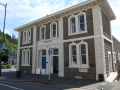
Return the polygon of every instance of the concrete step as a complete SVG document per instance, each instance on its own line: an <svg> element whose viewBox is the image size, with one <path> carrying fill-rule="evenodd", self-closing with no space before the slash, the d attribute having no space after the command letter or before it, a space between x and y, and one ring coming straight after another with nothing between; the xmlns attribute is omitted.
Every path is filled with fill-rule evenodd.
<svg viewBox="0 0 120 90"><path fill-rule="evenodd" d="M110 72L110 75L108 76L106 81L111 83L115 81L116 81L116 79L118 75L118 73L116 72Z"/></svg>

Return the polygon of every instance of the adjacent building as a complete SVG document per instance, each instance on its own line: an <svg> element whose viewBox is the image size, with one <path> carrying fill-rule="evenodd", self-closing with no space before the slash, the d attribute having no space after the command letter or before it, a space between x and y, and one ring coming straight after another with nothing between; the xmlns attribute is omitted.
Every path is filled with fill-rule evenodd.
<svg viewBox="0 0 120 90"><path fill-rule="evenodd" d="M58 75L60 77L70 77L83 79L87 79L98 80L102 74L105 81L109 77L112 72L116 72L116 64L117 60L120 60L120 42L112 36L111 29L111 21L116 19L116 18L110 6L107 1L108 0L88 0L84 2L83 2L60 11L46 16L42 18L36 20L32 22L26 24L14 29L19 32L18 33L18 42L17 63L17 69L21 70L23 74L24 73L30 73L35 74L48 75L49 73Z"/></svg>

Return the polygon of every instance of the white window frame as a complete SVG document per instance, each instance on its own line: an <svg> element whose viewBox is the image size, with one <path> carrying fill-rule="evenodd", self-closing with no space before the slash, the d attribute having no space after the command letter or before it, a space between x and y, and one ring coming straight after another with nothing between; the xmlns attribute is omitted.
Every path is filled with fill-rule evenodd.
<svg viewBox="0 0 120 90"><path fill-rule="evenodd" d="M120 53L118 53L118 59L120 62Z"/></svg>
<svg viewBox="0 0 120 90"><path fill-rule="evenodd" d="M31 43L31 30L29 28L27 31L27 43ZM30 36L29 34L30 31Z"/></svg>
<svg viewBox="0 0 120 90"><path fill-rule="evenodd" d="M30 49L26 49L28 50L23 50L22 53L22 57L21 66L30 66ZM27 56L29 53L29 57ZM27 63L28 61L29 59L29 63ZM24 56L25 56L25 57L24 58Z"/></svg>
<svg viewBox="0 0 120 90"><path fill-rule="evenodd" d="M78 63L79 65L78 58L78 50L77 49L78 47L76 43L73 43L69 45L69 67L76 68L78 68ZM72 57L72 46L76 46L76 51L77 59L76 57L77 61L77 64L75 65L72 64L72 60L73 62Z"/></svg>
<svg viewBox="0 0 120 90"><path fill-rule="evenodd" d="M85 33L89 32L87 30L87 24L86 13L84 12L80 12L79 14L75 15L71 15L68 19L68 36L73 35ZM84 15L84 21L85 27L85 31L80 31L80 24L79 23L80 21L79 17L80 15ZM71 18L75 17L73 18L75 18L76 28L76 33L71 33Z"/></svg>
<svg viewBox="0 0 120 90"><path fill-rule="evenodd" d="M31 29L27 29L26 31L23 31L23 44L31 43ZM30 31L30 36L29 34ZM26 38L25 36L26 33Z"/></svg>
<svg viewBox="0 0 120 90"><path fill-rule="evenodd" d="M52 22L50 25L50 38L52 39L53 38L57 38L58 34L57 36L58 33L57 22ZM54 23L56 26L56 37L53 37L53 28L52 27Z"/></svg>
<svg viewBox="0 0 120 90"><path fill-rule="evenodd" d="M69 17L68 20L68 35L72 35L76 34L78 30L77 29L77 24L76 15L73 15ZM71 24L71 18L75 18L75 19L76 27L75 25L76 29L76 33L72 33Z"/></svg>
<svg viewBox="0 0 120 90"><path fill-rule="evenodd" d="M27 41L27 38L26 40L27 34L27 32L25 31L23 31L23 43L24 45ZM25 33L26 34L26 38L25 35Z"/></svg>
<svg viewBox="0 0 120 90"><path fill-rule="evenodd" d="M46 38L46 26L44 25L43 24L40 28L40 37L39 37L41 41L45 40ZM44 40L42 37L42 28L44 28Z"/></svg>
<svg viewBox="0 0 120 90"><path fill-rule="evenodd" d="M77 24L78 27L78 33L86 33L87 31L87 26L86 13L85 12L81 12L78 14L77 15L78 24L77 22L78 26ZM80 18L79 20L80 16L80 15L84 15L84 19L85 31L80 31Z"/></svg>
<svg viewBox="0 0 120 90"><path fill-rule="evenodd" d="M113 56L114 62L115 64L116 62L116 58L117 60L116 56L116 52L113 53L114 58Z"/></svg>
<svg viewBox="0 0 120 90"><path fill-rule="evenodd" d="M88 51L88 43L87 42L83 42L83 41L79 43L78 44L79 50L78 48L79 52L79 56L78 54L80 63L80 68L89 68L89 64ZM84 45L83 44L86 46L86 64L82 64L81 55L81 50L80 45Z"/></svg>

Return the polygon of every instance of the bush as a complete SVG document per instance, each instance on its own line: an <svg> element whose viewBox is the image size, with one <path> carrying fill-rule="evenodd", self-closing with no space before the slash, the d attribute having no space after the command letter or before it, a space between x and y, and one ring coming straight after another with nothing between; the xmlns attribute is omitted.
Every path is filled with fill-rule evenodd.
<svg viewBox="0 0 120 90"><path fill-rule="evenodd" d="M2 69L9 69L10 68L10 64L2 64Z"/></svg>

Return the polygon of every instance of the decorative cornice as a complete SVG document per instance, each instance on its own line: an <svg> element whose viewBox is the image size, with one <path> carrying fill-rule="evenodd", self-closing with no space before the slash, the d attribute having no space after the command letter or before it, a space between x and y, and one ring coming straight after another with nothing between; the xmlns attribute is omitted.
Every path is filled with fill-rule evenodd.
<svg viewBox="0 0 120 90"><path fill-rule="evenodd" d="M48 15L40 19L38 19L34 21L29 23L17 28L14 29L17 31L18 31L24 28L26 28L32 25L37 25L35 24L40 25L41 25L56 21L59 21L57 20L61 17L67 17L69 15L74 15L72 14L77 13L88 9L91 8L96 5L100 5L100 6L104 3L106 5L107 9L109 9L109 12L112 12L112 10L108 8L110 8L110 6L107 6L108 4L109 3L105 2L107 0L88 0L90 1L86 1L82 3L78 4L68 8L55 13L50 15ZM115 17L114 14L113 17ZM111 19L113 19L112 16Z"/></svg>

